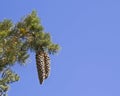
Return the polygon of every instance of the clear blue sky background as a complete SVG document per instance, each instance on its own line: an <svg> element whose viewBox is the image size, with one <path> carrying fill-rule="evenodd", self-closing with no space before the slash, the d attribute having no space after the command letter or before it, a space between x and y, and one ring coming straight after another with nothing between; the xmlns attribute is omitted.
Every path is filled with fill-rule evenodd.
<svg viewBox="0 0 120 96"><path fill-rule="evenodd" d="M120 0L0 0L0 20L3 20L5 18L10 18L15 22L19 21L21 17L29 13L34 9L37 10L38 14L41 19L42 24L47 32L51 33L53 41L60 44L62 49L57 56L51 56L51 73L50 77L46 80L43 85L40 85L38 80L34 56L34 53L31 53L31 56L26 67L21 67L17 64L13 69L21 76L21 80L19 82L12 84L11 88L9 92L9 96L120 96Z"/></svg>

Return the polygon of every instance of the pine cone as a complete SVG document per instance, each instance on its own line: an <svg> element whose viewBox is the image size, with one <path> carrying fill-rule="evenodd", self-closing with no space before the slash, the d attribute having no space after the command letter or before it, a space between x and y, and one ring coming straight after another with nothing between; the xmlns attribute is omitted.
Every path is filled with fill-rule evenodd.
<svg viewBox="0 0 120 96"><path fill-rule="evenodd" d="M50 58L48 53L46 52L44 52L44 56L45 68L45 79L49 76L50 72Z"/></svg>
<svg viewBox="0 0 120 96"><path fill-rule="evenodd" d="M44 57L44 52L40 52L40 51L36 53L36 62L38 74L38 76L40 84L42 84L45 78L45 70Z"/></svg>

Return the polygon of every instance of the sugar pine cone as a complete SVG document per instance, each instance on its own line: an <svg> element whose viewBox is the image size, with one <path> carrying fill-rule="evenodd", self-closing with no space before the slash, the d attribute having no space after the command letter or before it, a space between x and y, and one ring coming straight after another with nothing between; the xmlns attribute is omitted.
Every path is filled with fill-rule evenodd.
<svg viewBox="0 0 120 96"><path fill-rule="evenodd" d="M46 52L44 52L44 56L45 68L45 79L49 76L50 72L50 58L48 53Z"/></svg>
<svg viewBox="0 0 120 96"><path fill-rule="evenodd" d="M36 54L36 62L38 74L38 76L40 84L42 84L45 78L45 70L44 57L44 52L42 52L38 51Z"/></svg>

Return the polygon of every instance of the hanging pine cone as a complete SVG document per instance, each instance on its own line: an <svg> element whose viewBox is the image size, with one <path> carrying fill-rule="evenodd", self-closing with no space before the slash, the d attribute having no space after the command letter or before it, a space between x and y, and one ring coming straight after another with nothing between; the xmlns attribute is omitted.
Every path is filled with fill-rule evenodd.
<svg viewBox="0 0 120 96"><path fill-rule="evenodd" d="M50 58L48 53L46 52L44 52L44 56L45 68L45 79L49 76L50 72Z"/></svg>
<svg viewBox="0 0 120 96"><path fill-rule="evenodd" d="M40 84L42 84L45 78L45 70L44 57L44 52L38 51L36 54L36 62L38 74L38 79L39 77Z"/></svg>

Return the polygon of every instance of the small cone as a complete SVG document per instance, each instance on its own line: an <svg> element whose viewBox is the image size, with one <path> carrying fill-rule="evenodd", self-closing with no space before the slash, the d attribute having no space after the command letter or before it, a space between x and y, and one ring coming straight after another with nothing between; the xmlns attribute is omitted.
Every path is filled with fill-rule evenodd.
<svg viewBox="0 0 120 96"><path fill-rule="evenodd" d="M48 77L50 73L50 58L48 53L46 52L44 52L44 56L45 68L45 79L48 78Z"/></svg>

